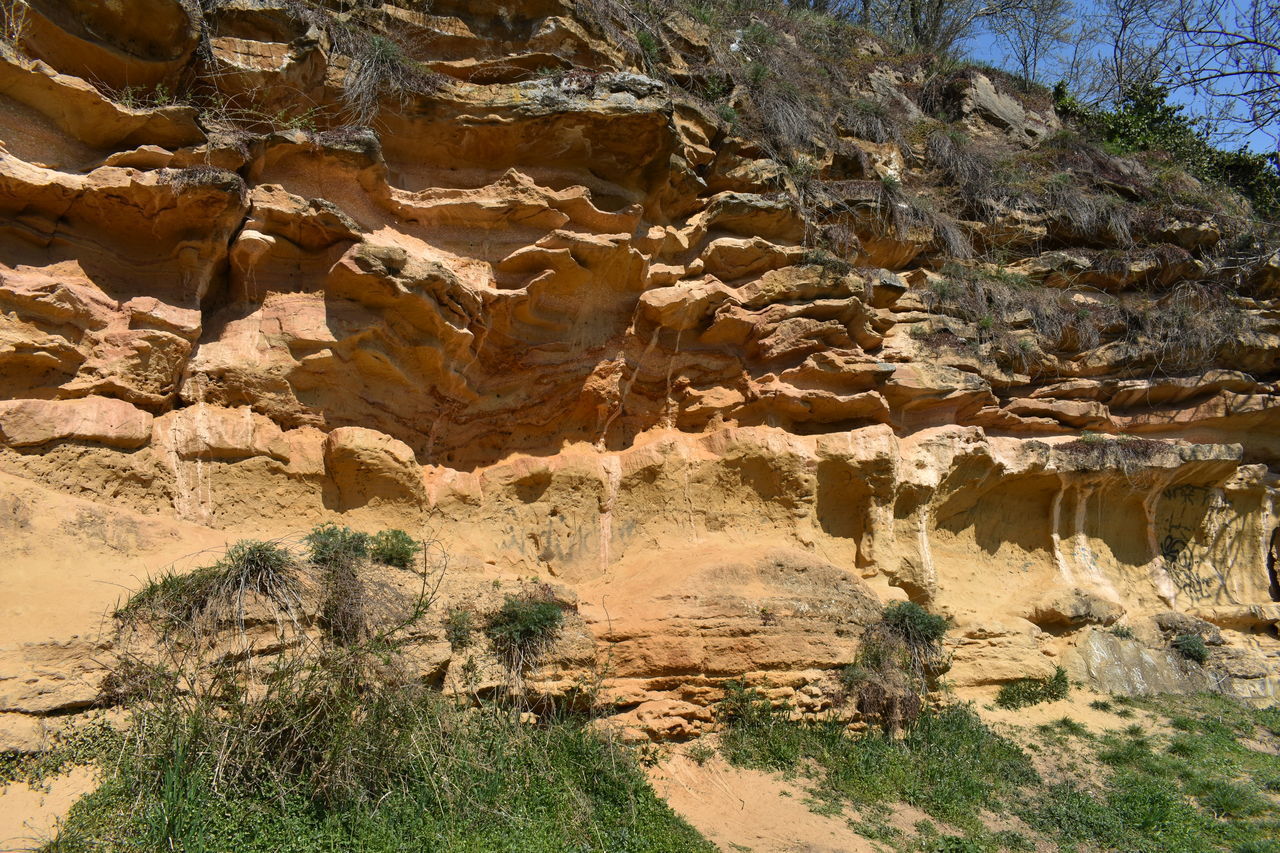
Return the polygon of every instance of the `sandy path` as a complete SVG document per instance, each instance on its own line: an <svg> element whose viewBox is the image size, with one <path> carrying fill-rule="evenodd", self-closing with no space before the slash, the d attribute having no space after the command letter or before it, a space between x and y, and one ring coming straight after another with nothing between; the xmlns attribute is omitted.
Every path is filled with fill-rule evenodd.
<svg viewBox="0 0 1280 853"><path fill-rule="evenodd" d="M807 795L803 788L774 774L731 767L718 755L700 765L677 751L650 772L652 784L673 809L710 840L726 851L748 849L757 853L865 853L882 849L852 831L845 817L815 814L805 803Z"/></svg>
<svg viewBox="0 0 1280 853"><path fill-rule="evenodd" d="M0 852L36 850L52 836L57 823L66 815L74 801L95 786L95 773L88 767L75 767L67 773L50 779L44 787L34 789L23 783L14 783L0 788Z"/></svg>

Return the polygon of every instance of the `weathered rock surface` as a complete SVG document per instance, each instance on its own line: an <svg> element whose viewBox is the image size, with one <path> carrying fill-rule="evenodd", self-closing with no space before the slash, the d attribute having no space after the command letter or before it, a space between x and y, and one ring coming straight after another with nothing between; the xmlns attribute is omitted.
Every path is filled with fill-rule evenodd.
<svg viewBox="0 0 1280 853"><path fill-rule="evenodd" d="M430 528L452 554L460 597L497 578L548 577L578 598L576 632L530 684L554 693L595 665L622 721L651 736L684 737L704 731L724 680L744 675L811 712L828 706L837 671L883 602L908 597L952 617L953 681L967 686L1051 673L1058 661L1107 690L1189 689L1210 683L1158 649L1126 645L1096 629L1122 620L1160 647L1154 613L1193 611L1219 627L1227 688L1248 696L1272 694L1277 670L1277 471L1280 467L1280 332L1274 259L1250 272L1250 295L1233 302L1241 334L1191 369L1131 329L1133 312L1183 311L1209 269L1203 251L1223 238L1221 223L1167 219L1132 247L1099 215L1067 228L1049 211L1019 210L948 232L892 189L928 158L896 140L848 138L816 164L840 189L817 210L786 191L785 165L702 106L636 71L566 3L521 6L519 32L497 11L381 11L419 36L415 58L444 78L419 92L375 98L371 129L351 121L352 66L322 30L284 4L231 1L200 22L177 0L61 4L35 1L29 39L0 56L0 469L37 487L199 527L213 537L284 534L337 516L362 527ZM944 301L946 259L970 238L1023 253L1010 267L1076 320L1050 342L1031 308L997 318L1007 335ZM19 645L0 634L0 712L57 713L92 703L97 684L59 645ZM1021 150L1060 127L977 74L947 84L945 101L973 136ZM154 103L203 64L227 105L255 97L255 116L279 116L305 102L316 108L288 126L258 122L235 133L189 106ZM868 75L868 92L920 118L907 78L883 68ZM461 663L437 647L423 667L447 680ZM12 535L37 549L50 533L18 525ZM147 106L121 106L124 86L146 87ZM837 247L841 256L815 249L816 220Z"/></svg>

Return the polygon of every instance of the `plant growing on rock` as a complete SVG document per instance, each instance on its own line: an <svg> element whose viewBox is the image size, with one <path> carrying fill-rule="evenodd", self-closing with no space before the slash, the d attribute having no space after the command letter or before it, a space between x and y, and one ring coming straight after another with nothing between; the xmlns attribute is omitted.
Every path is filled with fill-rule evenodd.
<svg viewBox="0 0 1280 853"><path fill-rule="evenodd" d="M935 678L949 667L949 660L941 644L947 629L946 618L928 612L917 604L908 601L894 603L884 609L880 619L864 630L854 664L842 671L842 680L861 714L876 721L889 732L908 727L919 717L924 707L924 696Z"/></svg>
<svg viewBox="0 0 1280 853"><path fill-rule="evenodd" d="M1198 634L1180 634L1173 639L1171 646L1181 655L1185 658L1200 664L1207 663L1209 656L1209 650L1203 638Z"/></svg>
<svg viewBox="0 0 1280 853"><path fill-rule="evenodd" d="M406 570L411 568L418 554L423 550L423 546L416 541L404 531L399 529L386 529L375 534L370 541L370 555L375 562Z"/></svg>
<svg viewBox="0 0 1280 853"><path fill-rule="evenodd" d="M1019 679L1002 685L997 693L996 702L997 706L1007 709L1018 709L1046 702L1062 700L1066 698L1070 691L1070 683L1065 669L1059 666L1051 677L1039 679L1031 678Z"/></svg>
<svg viewBox="0 0 1280 853"><path fill-rule="evenodd" d="M474 614L471 610L459 608L452 608L447 613L443 622L446 639L453 651L461 651L471 646L474 632L476 627Z"/></svg>
<svg viewBox="0 0 1280 853"><path fill-rule="evenodd" d="M296 611L300 595L297 581L298 559L282 543L242 540L232 545L217 563L185 574L170 572L148 581L142 589L132 595L115 613L116 617L127 622L149 622L168 629L181 625L198 632L210 626L205 624L229 620L240 625L244 624L246 607L259 600L269 603L292 618Z"/></svg>
<svg viewBox="0 0 1280 853"><path fill-rule="evenodd" d="M129 697L131 726L124 732L95 727L37 760L0 764L0 777L41 779L69 763L99 757L104 779L96 790L76 803L49 850L303 850L502 849L516 836L531 849L570 850L585 828L600 838L630 838L640 849L710 851L708 846L655 797L630 753L577 719L546 719L537 727L525 725L501 708L462 709L427 686L400 650L423 636L400 613L423 614L435 592L428 580L444 570L434 550L422 569L423 585L399 608L369 614L395 617L337 644L315 641L308 627L325 600L325 575L335 566L367 567L369 536L327 524L301 542L241 543L187 584L152 585L134 598L126 628L173 604L174 591L197 589L202 607L225 613L240 597L274 589L272 578L289 575L291 595L274 628L267 609L253 622L221 621L213 633L194 634L197 624L178 625L156 645L151 634L139 645L125 643L116 673L122 681L132 676L122 668L135 663L164 668L173 678L142 681Z"/></svg>
<svg viewBox="0 0 1280 853"><path fill-rule="evenodd" d="M564 623L564 604L556 599L546 587L536 587L515 595L507 595L502 606L489 617L484 630L508 672L517 681L525 671L536 664L539 658L556 639Z"/></svg>

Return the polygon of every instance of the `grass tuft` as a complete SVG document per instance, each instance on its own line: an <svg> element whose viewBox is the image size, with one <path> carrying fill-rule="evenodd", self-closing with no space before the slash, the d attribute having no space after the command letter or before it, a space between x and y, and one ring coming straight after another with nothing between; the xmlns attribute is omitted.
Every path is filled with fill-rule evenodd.
<svg viewBox="0 0 1280 853"><path fill-rule="evenodd" d="M1017 709L1045 702L1056 701L1066 698L1070 690L1070 684L1066 671L1061 667L1057 667L1053 676L1042 679L1027 678L1009 682L1001 686L997 694L996 703L1000 708Z"/></svg>
<svg viewBox="0 0 1280 853"><path fill-rule="evenodd" d="M1200 664L1206 663L1209 657L1209 651L1203 638L1197 634L1180 634L1172 640L1171 646L1185 658Z"/></svg>

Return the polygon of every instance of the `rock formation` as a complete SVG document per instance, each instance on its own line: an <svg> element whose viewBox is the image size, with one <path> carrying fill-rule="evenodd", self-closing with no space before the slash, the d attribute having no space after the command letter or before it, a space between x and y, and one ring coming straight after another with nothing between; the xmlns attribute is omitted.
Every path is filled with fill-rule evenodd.
<svg viewBox="0 0 1280 853"><path fill-rule="evenodd" d="M717 37L690 15L672 10L659 33L666 78L609 35L599 12L568 1L304 4L290 0L132 0L117 4L32 0L24 33L0 49L0 508L24 586L9 591L8 616L28 612L23 598L75 598L78 617L107 610L122 592L175 557L240 537L296 532L321 521L433 531L451 554L447 597L482 610L522 577L550 581L577 607L561 646L530 684L553 693L596 670L620 719L655 738L702 732L724 679L743 676L812 711L830 706L834 677L883 601L909 598L951 618L952 682L961 687L1067 670L1113 690L1210 683L1245 696L1275 696L1280 683L1277 486L1280 448L1280 261L1226 256L1248 213L1174 202L1154 203L1155 168L1073 143L1050 105L1031 103L975 71L942 80L863 44L855 110L801 153L753 135L748 121L679 85L716 54ZM79 624L16 618L0 652L0 711L30 716L94 703L106 648L92 617ZM1222 638L1209 670L1193 672L1164 651L1169 611ZM970 165L998 161L1041 170L1038 202L980 188ZM423 660L447 684L463 661L440 640ZM52 548L82 553L89 563L50 575Z"/></svg>

